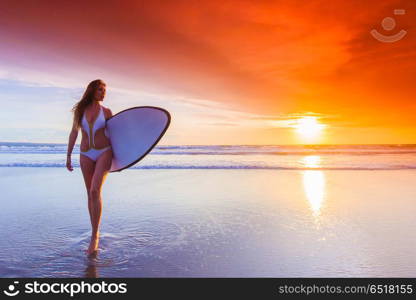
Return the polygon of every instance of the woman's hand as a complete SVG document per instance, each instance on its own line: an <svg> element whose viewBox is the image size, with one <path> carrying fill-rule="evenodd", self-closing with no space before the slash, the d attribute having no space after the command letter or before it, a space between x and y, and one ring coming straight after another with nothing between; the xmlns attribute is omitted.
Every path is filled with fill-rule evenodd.
<svg viewBox="0 0 416 300"><path fill-rule="evenodd" d="M73 170L73 168L71 162L71 157L69 154L67 157L66 166L68 170L72 172Z"/></svg>

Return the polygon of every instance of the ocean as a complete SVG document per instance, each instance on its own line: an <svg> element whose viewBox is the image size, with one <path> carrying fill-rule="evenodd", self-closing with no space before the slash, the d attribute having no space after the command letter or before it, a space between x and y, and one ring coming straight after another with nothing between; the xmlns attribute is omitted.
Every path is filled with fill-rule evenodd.
<svg viewBox="0 0 416 300"><path fill-rule="evenodd" d="M400 170L416 168L416 145L316 145L294 146L263 145L257 146L243 145L177 146L157 146L138 164L130 169L265 169L298 170L312 169L323 170ZM65 167L66 159L67 145L47 143L43 144L29 143L14 143L0 142L0 167ZM79 145L75 145L72 157L74 166L79 168Z"/></svg>
<svg viewBox="0 0 416 300"><path fill-rule="evenodd" d="M87 205L87 195L79 163L79 147L75 147L73 155L74 172L65 169L66 144L1 143L0 150L0 277L416 277L416 258L414 254L416 218L416 145L282 146L225 146L158 146L134 167L107 175L102 189L103 209L98 257L88 258L85 253L89 243L91 231Z"/></svg>

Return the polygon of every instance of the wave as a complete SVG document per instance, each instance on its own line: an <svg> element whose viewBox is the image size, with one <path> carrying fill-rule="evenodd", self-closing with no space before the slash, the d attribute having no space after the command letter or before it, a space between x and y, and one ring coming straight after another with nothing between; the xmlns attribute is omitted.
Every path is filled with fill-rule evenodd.
<svg viewBox="0 0 416 300"><path fill-rule="evenodd" d="M290 166L286 167L282 166L253 165L182 165L138 165L128 168L131 169L225 169L223 170L232 169L248 169L271 170L291 170L308 171L319 170L323 171L328 170L411 170L416 169L416 164L414 165L390 165L368 166L350 166L318 167L302 167ZM67 166L63 163L2 163L0 167L31 167L60 168L64 168ZM73 168L79 168L79 164L73 164Z"/></svg>
<svg viewBox="0 0 416 300"><path fill-rule="evenodd" d="M250 152L226 151L228 152L220 151L209 151L199 152L195 151L179 152L169 151L171 152L160 152L154 151L149 154L156 155L374 155L397 154L416 154L416 150L412 151L362 151L346 150L344 151L285 151L277 151L273 152L269 151L265 152L259 151L254 152Z"/></svg>
<svg viewBox="0 0 416 300"><path fill-rule="evenodd" d="M298 146L254 145L212 145L208 146L188 145L173 145L169 146L156 146L148 155L245 155L385 155L416 154L416 145L302 145ZM61 144L14 143L0 142L0 153L19 154L63 154L67 152L67 144ZM75 145L73 154L79 154L79 145Z"/></svg>

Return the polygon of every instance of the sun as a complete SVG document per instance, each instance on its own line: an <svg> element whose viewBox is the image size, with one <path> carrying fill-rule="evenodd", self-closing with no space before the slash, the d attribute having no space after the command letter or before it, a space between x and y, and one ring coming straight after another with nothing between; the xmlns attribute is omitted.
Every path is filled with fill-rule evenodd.
<svg viewBox="0 0 416 300"><path fill-rule="evenodd" d="M309 141L315 140L321 136L323 130L326 126L326 125L319 123L317 117L311 116L306 116L304 117L298 118L294 127L295 128L297 133L302 137L302 139Z"/></svg>

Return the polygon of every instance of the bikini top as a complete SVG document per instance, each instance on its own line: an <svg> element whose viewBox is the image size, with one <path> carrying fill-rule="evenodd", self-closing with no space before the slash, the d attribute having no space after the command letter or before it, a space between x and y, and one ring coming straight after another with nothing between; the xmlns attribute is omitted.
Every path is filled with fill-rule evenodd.
<svg viewBox="0 0 416 300"><path fill-rule="evenodd" d="M86 118L86 113L85 111L82 120L82 126L83 128L86 132L88 136L89 140L89 147L91 148L95 148L94 138L96 131L106 126L106 122L102 106L100 104L100 110L97 117L96 118L92 123L89 123ZM106 128L104 132L106 136L107 136Z"/></svg>

